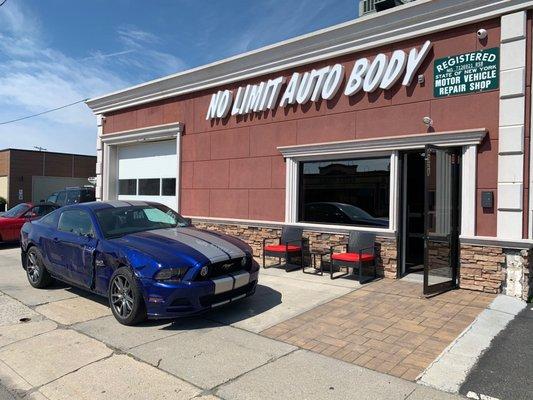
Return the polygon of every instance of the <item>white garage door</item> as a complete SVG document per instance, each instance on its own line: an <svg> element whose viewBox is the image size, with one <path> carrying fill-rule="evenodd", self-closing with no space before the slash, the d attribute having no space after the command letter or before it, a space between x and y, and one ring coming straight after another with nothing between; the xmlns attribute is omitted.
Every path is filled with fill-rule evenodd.
<svg viewBox="0 0 533 400"><path fill-rule="evenodd" d="M178 169L176 151L176 140L162 141L120 146L118 148L118 200L133 200L154 201L164 204L173 209L177 209L176 190L176 177Z"/></svg>

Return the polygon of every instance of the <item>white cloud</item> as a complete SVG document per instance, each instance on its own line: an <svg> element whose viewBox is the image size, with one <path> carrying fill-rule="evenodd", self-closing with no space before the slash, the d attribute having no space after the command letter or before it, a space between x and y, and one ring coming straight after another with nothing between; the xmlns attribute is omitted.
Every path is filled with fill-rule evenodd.
<svg viewBox="0 0 533 400"><path fill-rule="evenodd" d="M88 55L79 59L71 57L42 43L42 30L40 22L29 10L21 8L20 3L9 2L0 9L0 122L10 120L54 108L86 98L99 95L129 86L143 80L176 72L185 67L181 59L153 48L158 41L156 36L132 26L121 27L116 31L123 49L105 54L100 50L87 51ZM96 130L95 118L84 103L20 122L0 126L0 147L30 148L37 144L50 150L89 154L95 154Z"/></svg>
<svg viewBox="0 0 533 400"><path fill-rule="evenodd" d="M276 0L263 0L261 7L253 10L253 18L249 18L249 22L239 27L239 34L234 36L225 48L229 55L238 54L252 50L281 40L285 37L292 37L300 34L305 27L309 26L311 22L321 15L327 7L331 7L331 4L326 1L302 0L290 3L287 7L280 7L280 1ZM202 43L206 47L210 45L212 35L220 35L220 29L227 29L222 25L226 23L225 21L217 21L219 25L214 24L212 29L207 32L202 39Z"/></svg>
<svg viewBox="0 0 533 400"><path fill-rule="evenodd" d="M148 32L142 30L130 25L122 26L117 29L117 33L121 41L125 44L130 47L140 47L144 44L149 44L158 43L159 41L158 37Z"/></svg>

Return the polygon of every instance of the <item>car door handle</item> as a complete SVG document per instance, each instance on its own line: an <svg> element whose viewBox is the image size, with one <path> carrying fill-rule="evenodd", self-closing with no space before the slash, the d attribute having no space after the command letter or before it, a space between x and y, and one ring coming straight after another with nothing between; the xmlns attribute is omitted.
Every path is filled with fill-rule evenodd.
<svg viewBox="0 0 533 400"><path fill-rule="evenodd" d="M55 243L59 243L59 239L56 237L54 238L53 239L54 244Z"/></svg>

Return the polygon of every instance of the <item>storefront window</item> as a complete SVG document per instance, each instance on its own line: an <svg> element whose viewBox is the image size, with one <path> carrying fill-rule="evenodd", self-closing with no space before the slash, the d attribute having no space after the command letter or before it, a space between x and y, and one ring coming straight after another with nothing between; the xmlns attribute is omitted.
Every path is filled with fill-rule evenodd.
<svg viewBox="0 0 533 400"><path fill-rule="evenodd" d="M389 228L390 157L378 158L300 162L300 170L299 208L298 213L300 222L378 227Z"/></svg>
<svg viewBox="0 0 533 400"><path fill-rule="evenodd" d="M176 179L174 178L163 178L162 181L162 195L165 196L175 196L176 192Z"/></svg>
<svg viewBox="0 0 533 400"><path fill-rule="evenodd" d="M119 195L136 195L137 193L137 180L135 179L120 179L119 182Z"/></svg>
<svg viewBox="0 0 533 400"><path fill-rule="evenodd" d="M157 179L139 179L139 195L143 195L148 196L152 195L159 196L160 194L160 179L155 178Z"/></svg>

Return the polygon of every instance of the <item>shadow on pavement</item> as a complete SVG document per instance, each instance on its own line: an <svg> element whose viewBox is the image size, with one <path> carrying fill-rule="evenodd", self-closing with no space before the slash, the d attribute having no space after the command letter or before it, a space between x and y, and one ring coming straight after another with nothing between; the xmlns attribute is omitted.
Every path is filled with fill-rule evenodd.
<svg viewBox="0 0 533 400"><path fill-rule="evenodd" d="M19 243L17 242L0 242L0 250L9 249L14 249L19 247Z"/></svg>
<svg viewBox="0 0 533 400"><path fill-rule="evenodd" d="M243 299L236 302L225 305L203 313L198 316L174 319L171 324L162 328L165 330L181 330L202 329L208 327L214 327L224 325L228 325L248 319L261 314L280 304L281 304L281 293L267 286L258 284L254 295ZM169 322L164 320L146 322L152 326L158 323L163 324Z"/></svg>
<svg viewBox="0 0 533 400"><path fill-rule="evenodd" d="M139 327L152 327L161 326L161 330L186 330L201 329L231 324L248 319L263 313L282 303L281 298L281 293L267 286L258 284L254 295L232 303L192 316L173 319L169 319L149 320L136 326ZM67 291L79 296L99 303L109 307L108 299L104 297L93 294L85 290L56 281L50 289L66 289Z"/></svg>

